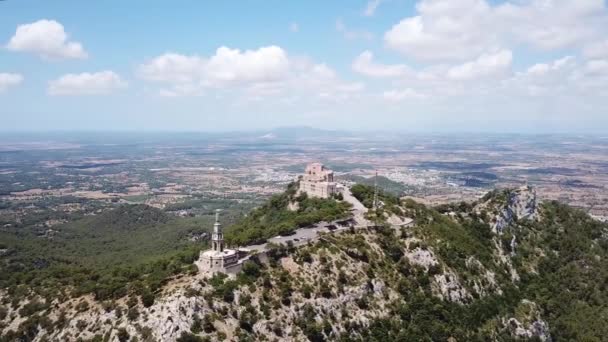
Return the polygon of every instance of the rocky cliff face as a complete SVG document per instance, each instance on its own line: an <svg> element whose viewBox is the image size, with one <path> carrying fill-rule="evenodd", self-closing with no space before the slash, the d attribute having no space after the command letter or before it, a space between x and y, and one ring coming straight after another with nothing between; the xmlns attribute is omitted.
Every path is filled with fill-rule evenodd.
<svg viewBox="0 0 608 342"><path fill-rule="evenodd" d="M534 189L528 186L525 186L515 190L509 191L506 195L506 204L501 208L497 208L500 210L496 217L492 226L494 232L501 234L505 228L519 220L537 220L539 216L538 211L539 210L536 192Z"/></svg>

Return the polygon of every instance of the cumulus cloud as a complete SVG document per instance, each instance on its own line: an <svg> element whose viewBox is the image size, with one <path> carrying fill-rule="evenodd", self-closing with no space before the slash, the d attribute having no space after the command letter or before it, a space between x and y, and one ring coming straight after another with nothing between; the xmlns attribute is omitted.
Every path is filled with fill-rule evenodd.
<svg viewBox="0 0 608 342"><path fill-rule="evenodd" d="M62 24L56 21L43 19L35 22L18 26L16 32L7 44L6 48L12 51L32 52L44 58L53 59L62 59L74 58L78 59L87 58L87 54L81 43L68 40L68 34L66 33Z"/></svg>
<svg viewBox="0 0 608 342"><path fill-rule="evenodd" d="M197 56L188 56L175 53L166 53L151 60L144 64L140 65L138 72L139 76L144 79L149 81L172 82L190 82L198 79L204 75L205 70L206 60Z"/></svg>
<svg viewBox="0 0 608 342"><path fill-rule="evenodd" d="M475 60L470 62L455 66L449 69L447 73L448 78L456 80L473 80L477 79L503 75L510 69L512 62L512 52L508 50L504 50L489 54L484 54Z"/></svg>
<svg viewBox="0 0 608 342"><path fill-rule="evenodd" d="M242 51L225 47L217 49L216 54L209 59L206 65L206 73L211 82L217 81L222 82L273 82L281 79L286 75L289 65L287 54L283 49L277 46L261 47L257 50L250 50Z"/></svg>
<svg viewBox="0 0 608 342"><path fill-rule="evenodd" d="M608 13L604 0L527 0L507 2L492 6L487 0L422 0L416 5L417 15L404 18L384 34L384 40L387 46L407 56L426 61L449 60L465 60L486 52L515 43L526 44L536 49L551 50L568 48L592 41L605 34L605 28L608 23Z"/></svg>
<svg viewBox="0 0 608 342"><path fill-rule="evenodd" d="M502 36L511 36L520 41L527 43L533 47L545 50L561 49L579 45L602 34L608 17L604 0L578 0L574 1L568 0L528 0L521 3L507 3L496 7L494 11L493 16L502 27L497 27L496 30L502 30Z"/></svg>
<svg viewBox="0 0 608 342"><path fill-rule="evenodd" d="M476 58L462 63L448 64L435 64L417 69L410 68L404 65L385 65L374 63L372 53L367 51L357 57L353 63L353 70L370 77L392 77L392 87L398 86L397 90L389 90L382 93L382 98L391 101L400 101L408 99L433 97L437 98L458 96L475 93L476 90L490 89L513 77L512 63L513 55L510 50L498 50L493 52L481 54Z"/></svg>
<svg viewBox="0 0 608 342"><path fill-rule="evenodd" d="M374 77L396 77L403 76L410 70L405 64L386 65L373 62L373 53L367 50L363 52L354 60L352 64L352 68L354 71L367 76Z"/></svg>
<svg viewBox="0 0 608 342"><path fill-rule="evenodd" d="M419 15L405 18L395 25L383 35L387 46L404 54L422 60L438 60L465 59L477 55L496 43L496 37L487 29L491 24L489 16L491 10L488 4L482 0L425 0L418 3L416 7Z"/></svg>
<svg viewBox="0 0 608 342"><path fill-rule="evenodd" d="M199 82L207 86L220 86L232 83L260 83L277 81L284 77L289 67L289 61L286 53L282 48L275 46L270 46L254 50L248 50L244 51L222 47L218 48L213 56L206 58L198 56L190 56L173 53L167 53L152 59L139 67L138 73L144 80L171 82L176 83Z"/></svg>
<svg viewBox="0 0 608 342"><path fill-rule="evenodd" d="M0 73L0 93L4 92L6 90L10 87L17 85L23 82L23 76L19 74L13 73Z"/></svg>
<svg viewBox="0 0 608 342"><path fill-rule="evenodd" d="M516 73L504 81L505 90L517 96L531 96L535 97L547 95L559 96L557 94L573 94L577 92L577 87L580 83L575 82L575 75L581 71L574 56L566 56L555 60L542 63L537 63L520 72Z"/></svg>
<svg viewBox="0 0 608 342"><path fill-rule="evenodd" d="M119 75L112 71L102 71L100 72L92 73L70 74L66 74L55 80L49 82L48 93L55 96L64 95L98 95L110 93L118 89L126 87L127 83L121 79Z"/></svg>
<svg viewBox="0 0 608 342"><path fill-rule="evenodd" d="M573 62L574 57L570 56L566 56L555 61L548 63L537 63L530 67L526 70L526 74L540 76L545 75L551 72L559 70L565 67L569 64Z"/></svg>
<svg viewBox="0 0 608 342"><path fill-rule="evenodd" d="M391 102L420 98L431 98L436 102L451 101L460 101L473 98L483 98L490 102L506 98L522 101L528 98L537 98L543 96L551 97L552 104L561 98L576 102L599 98L608 86L608 59L601 59L585 61L572 56L568 56L541 63L533 64L521 71L513 71L512 54L509 50L501 50L488 54L483 54L473 60L459 64L448 65L444 64L428 66L419 70L411 70L406 76L393 79L390 88L382 93L381 99Z"/></svg>
<svg viewBox="0 0 608 342"><path fill-rule="evenodd" d="M318 92L327 92L348 93L363 88L360 84L344 82L337 77L335 71L323 63L314 63L305 58L290 57L285 50L277 46L270 46L252 50L242 50L225 47L219 47L211 57L197 56L190 56L174 53L167 53L149 60L138 67L137 73L141 79L162 84L167 88L161 89L161 96L188 96L200 94L206 89L222 89L227 88L241 90L253 97L259 98L265 96L275 95L281 92L295 89Z"/></svg>

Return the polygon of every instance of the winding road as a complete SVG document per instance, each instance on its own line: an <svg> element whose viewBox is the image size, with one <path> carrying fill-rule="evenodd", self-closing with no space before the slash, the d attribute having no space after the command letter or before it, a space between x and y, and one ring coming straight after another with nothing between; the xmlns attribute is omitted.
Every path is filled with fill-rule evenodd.
<svg viewBox="0 0 608 342"><path fill-rule="evenodd" d="M350 226L342 226L337 223L345 220L339 220L332 222L322 222L318 223L312 227L300 228L295 230L294 234L287 236L278 236L268 239L266 243L246 246L241 249L259 253L265 251L268 243L281 244L286 244L291 241L294 246L300 246L306 244L310 241L315 241L319 239L319 232L332 233L337 233L342 232L350 228ZM352 205L352 209L353 219L355 223L354 228L359 229L369 227L370 223L364 216L368 209L358 200L352 194L349 188L343 186L338 189L342 195L344 200ZM414 222L410 217L402 220L396 217L388 221L396 228L400 227L409 226ZM335 229L329 229L330 226L335 226Z"/></svg>

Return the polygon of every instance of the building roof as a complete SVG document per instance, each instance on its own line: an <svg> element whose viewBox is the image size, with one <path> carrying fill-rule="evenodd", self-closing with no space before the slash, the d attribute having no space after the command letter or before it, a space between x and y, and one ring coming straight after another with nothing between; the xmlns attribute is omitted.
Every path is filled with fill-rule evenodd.
<svg viewBox="0 0 608 342"><path fill-rule="evenodd" d="M237 254L236 250L229 249L225 249L221 252L219 251L209 250L202 252L202 256L207 257L219 258L232 256Z"/></svg>

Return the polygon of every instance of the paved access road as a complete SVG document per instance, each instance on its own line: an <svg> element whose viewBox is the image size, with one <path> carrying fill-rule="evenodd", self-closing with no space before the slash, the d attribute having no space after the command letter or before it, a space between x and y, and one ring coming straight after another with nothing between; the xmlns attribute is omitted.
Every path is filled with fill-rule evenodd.
<svg viewBox="0 0 608 342"><path fill-rule="evenodd" d="M340 220L332 222L320 222L312 227L300 228L296 230L294 234L287 236L278 236L268 239L266 243L254 245L250 245L243 248L252 251L262 252L266 250L267 244L271 242L277 244L286 244L290 241L296 246L300 246L306 244L310 241L314 241L318 240L320 232L341 232L351 228L348 226L341 226L336 223L344 220ZM354 228L367 228L371 223L363 217L368 210L360 201L355 198L347 187L341 187L339 191L342 193L344 200L352 205L353 220L355 221ZM394 227L410 226L413 222L413 219L407 218L399 222L391 222ZM338 228L331 230L328 227L333 225Z"/></svg>

